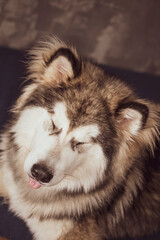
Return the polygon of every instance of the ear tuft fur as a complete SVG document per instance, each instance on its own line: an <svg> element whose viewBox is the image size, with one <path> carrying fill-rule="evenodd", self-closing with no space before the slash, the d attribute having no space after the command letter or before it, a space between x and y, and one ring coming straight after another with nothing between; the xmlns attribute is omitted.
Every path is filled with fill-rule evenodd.
<svg viewBox="0 0 160 240"><path fill-rule="evenodd" d="M28 78L40 83L47 82L51 83L54 85L61 85L62 83L66 83L70 80L75 78L80 74L81 70L81 60L77 53L75 49L71 47L67 47L67 45L56 38L48 38L50 39L45 42L41 42L40 45L29 52L30 62L28 68L29 72L29 76Z"/></svg>
<svg viewBox="0 0 160 240"><path fill-rule="evenodd" d="M149 112L148 108L146 105L139 102L127 102L123 103L120 103L118 107L115 112L116 119L120 129L123 131L129 132L130 134L137 135L139 131L139 130L143 129L147 120Z"/></svg>

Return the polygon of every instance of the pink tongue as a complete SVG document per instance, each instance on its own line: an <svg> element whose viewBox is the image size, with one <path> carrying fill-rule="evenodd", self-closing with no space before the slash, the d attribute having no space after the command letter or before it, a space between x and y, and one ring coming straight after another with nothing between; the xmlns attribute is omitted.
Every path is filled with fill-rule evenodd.
<svg viewBox="0 0 160 240"><path fill-rule="evenodd" d="M30 186L36 189L40 188L41 186L41 184L35 180L30 177L29 180L29 182Z"/></svg>

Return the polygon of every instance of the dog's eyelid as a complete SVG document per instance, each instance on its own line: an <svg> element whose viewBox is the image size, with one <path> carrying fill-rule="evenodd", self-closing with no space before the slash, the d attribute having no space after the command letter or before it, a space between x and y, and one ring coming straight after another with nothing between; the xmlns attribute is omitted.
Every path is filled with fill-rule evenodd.
<svg viewBox="0 0 160 240"><path fill-rule="evenodd" d="M52 119L52 130L50 134L48 135L50 136L54 135L58 135L62 132L62 128L60 129L57 128Z"/></svg>
<svg viewBox="0 0 160 240"><path fill-rule="evenodd" d="M52 130L55 130L56 128L55 124L54 123L52 119L51 123L52 121Z"/></svg>
<svg viewBox="0 0 160 240"><path fill-rule="evenodd" d="M77 146L85 144L85 142L79 142L77 141L75 145Z"/></svg>
<svg viewBox="0 0 160 240"><path fill-rule="evenodd" d="M59 135L62 131L62 127L61 129L58 129L50 133L49 136L55 135Z"/></svg>
<svg viewBox="0 0 160 240"><path fill-rule="evenodd" d="M77 150L78 148L87 143L88 142L84 142L78 141L74 139L72 139L71 142L71 147L73 151Z"/></svg>

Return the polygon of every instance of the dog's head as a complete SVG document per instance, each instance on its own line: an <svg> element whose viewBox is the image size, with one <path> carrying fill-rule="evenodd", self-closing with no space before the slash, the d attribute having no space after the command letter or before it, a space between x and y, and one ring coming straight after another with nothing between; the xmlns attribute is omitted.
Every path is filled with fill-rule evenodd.
<svg viewBox="0 0 160 240"><path fill-rule="evenodd" d="M16 132L16 143L19 147L20 151L25 151L24 170L29 178L30 184L33 188L57 186L60 190L65 189L69 191L76 191L83 190L87 192L102 184L107 178L111 177L111 171L123 177L124 169L131 164L128 160L127 154L132 151L132 144L138 139L139 142L145 142L146 130L151 123L148 120L149 109L144 102L137 99L134 93L122 82L109 76L95 64L85 59L82 59L73 48L69 48L63 43L54 39L42 47L34 49L31 53L32 59L29 65L29 69L30 73L29 78L33 81L24 90L13 109L17 118L17 120L12 131Z"/></svg>

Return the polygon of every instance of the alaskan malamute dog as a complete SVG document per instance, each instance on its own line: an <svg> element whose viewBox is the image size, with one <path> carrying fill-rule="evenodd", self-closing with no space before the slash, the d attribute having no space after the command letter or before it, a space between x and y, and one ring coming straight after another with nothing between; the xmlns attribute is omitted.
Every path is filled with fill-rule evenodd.
<svg viewBox="0 0 160 240"><path fill-rule="evenodd" d="M12 109L12 116L6 125L5 130L1 136L1 175L3 183L3 195L8 201L10 210L25 221L33 235L33 239L40 240L90 240L121 239L128 236L133 237L151 234L160 230L160 105L139 99L131 89L118 79L108 75L96 64L89 60L81 58L74 48L69 47L59 40L51 39L46 43L42 44L31 51L30 55L28 84Z"/></svg>

